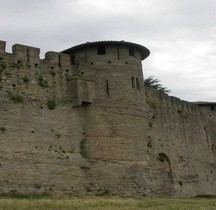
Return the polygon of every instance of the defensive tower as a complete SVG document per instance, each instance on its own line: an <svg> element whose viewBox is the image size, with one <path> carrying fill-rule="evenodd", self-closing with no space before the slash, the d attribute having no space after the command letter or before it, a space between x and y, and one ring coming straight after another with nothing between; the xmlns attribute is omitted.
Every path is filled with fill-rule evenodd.
<svg viewBox="0 0 216 210"><path fill-rule="evenodd" d="M137 106L143 106L145 103L144 84L143 82L142 61L149 56L150 52L148 49L143 46L136 44L128 42L122 41L100 41L98 42L88 42L62 51L62 53L66 53L71 55L71 59L73 64L77 67L78 74L82 75L83 78L93 79L95 82L95 98L94 103L99 104L104 103L112 105L120 104L124 106L132 105Z"/></svg>

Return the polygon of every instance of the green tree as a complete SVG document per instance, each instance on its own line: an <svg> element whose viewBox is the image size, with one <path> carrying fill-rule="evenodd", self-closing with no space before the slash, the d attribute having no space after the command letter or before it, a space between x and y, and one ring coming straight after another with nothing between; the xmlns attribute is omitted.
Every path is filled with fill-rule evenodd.
<svg viewBox="0 0 216 210"><path fill-rule="evenodd" d="M156 79L152 76L149 77L144 80L144 83L145 87L149 87L154 89L154 90L162 92L167 94L170 93L170 90L165 87L163 85L162 86L160 82L161 82L160 80Z"/></svg>

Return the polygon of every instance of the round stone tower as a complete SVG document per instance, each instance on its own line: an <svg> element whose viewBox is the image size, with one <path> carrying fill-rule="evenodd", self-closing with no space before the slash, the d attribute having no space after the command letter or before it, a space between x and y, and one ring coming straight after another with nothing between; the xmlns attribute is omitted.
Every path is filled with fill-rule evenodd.
<svg viewBox="0 0 216 210"><path fill-rule="evenodd" d="M97 42L88 42L65 50L62 52L71 55L71 61L75 66L78 75L87 80L93 80L95 83L95 98L93 103L101 105L105 103L111 106L145 106L145 96L142 67L142 61L149 56L150 52L148 49L141 45L123 41L99 41Z"/></svg>

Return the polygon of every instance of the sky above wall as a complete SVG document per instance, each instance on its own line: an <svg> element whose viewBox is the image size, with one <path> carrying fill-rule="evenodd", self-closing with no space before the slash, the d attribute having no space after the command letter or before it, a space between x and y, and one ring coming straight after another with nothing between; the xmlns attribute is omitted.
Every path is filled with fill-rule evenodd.
<svg viewBox="0 0 216 210"><path fill-rule="evenodd" d="M46 51L61 51L75 45L90 41L113 40L123 40L140 44L148 48L151 52L150 56L143 62L144 77L153 76L159 79L164 86L171 90L170 94L184 100L193 101L216 101L216 9L216 0L16 0L0 0L0 40L7 41L7 51L11 52L12 45L16 43L28 45L41 48L41 58L43 58Z"/></svg>

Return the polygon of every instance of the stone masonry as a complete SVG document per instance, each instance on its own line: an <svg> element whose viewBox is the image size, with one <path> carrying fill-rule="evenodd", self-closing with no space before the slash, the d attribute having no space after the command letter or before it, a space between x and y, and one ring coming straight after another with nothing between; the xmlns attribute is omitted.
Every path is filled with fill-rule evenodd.
<svg viewBox="0 0 216 210"><path fill-rule="evenodd" d="M114 195L134 197L188 197L203 194L216 194L216 103L190 103L144 87L142 67L142 60L146 59L150 53L148 49L140 45L128 42L116 41L88 42L65 50L61 52L47 52L44 59L39 59L40 49L15 43L12 49L12 53L5 52L6 42L0 40L0 193L19 193L23 194L36 193L79 195Z"/></svg>

